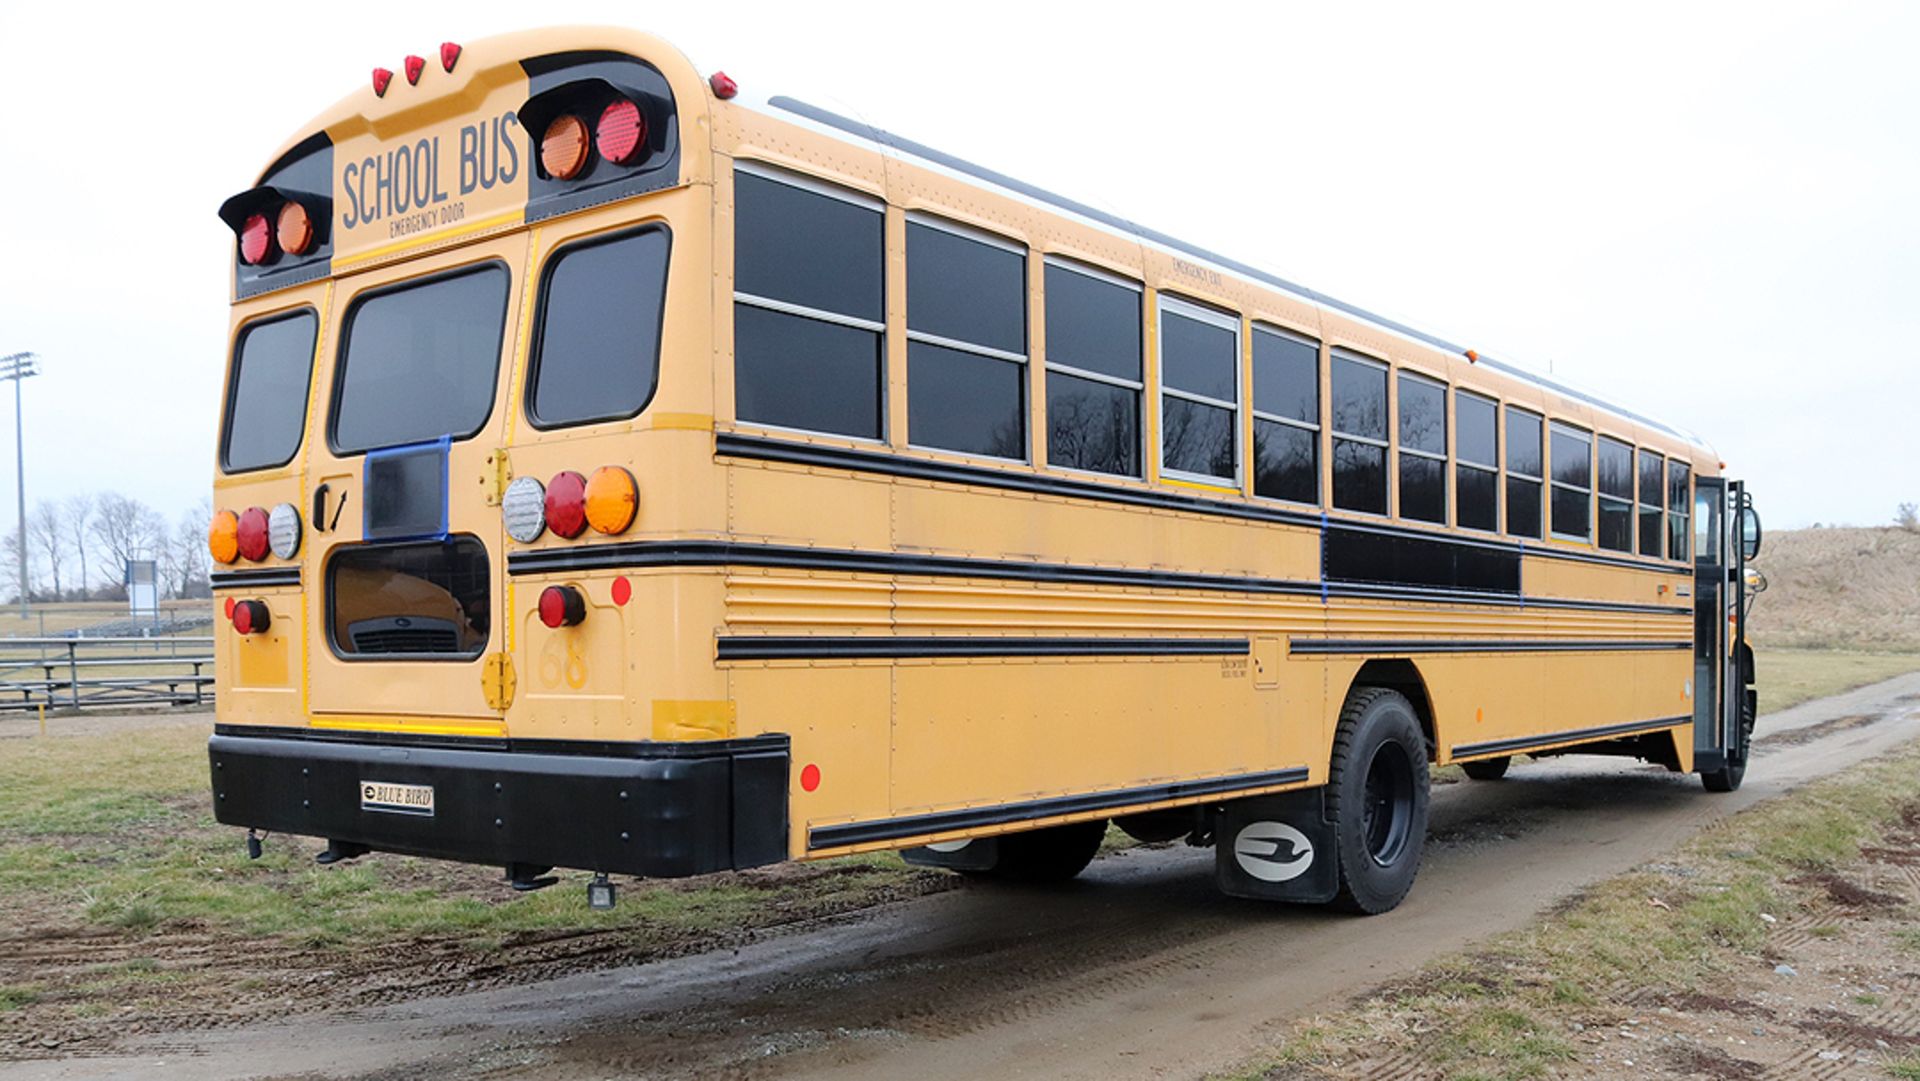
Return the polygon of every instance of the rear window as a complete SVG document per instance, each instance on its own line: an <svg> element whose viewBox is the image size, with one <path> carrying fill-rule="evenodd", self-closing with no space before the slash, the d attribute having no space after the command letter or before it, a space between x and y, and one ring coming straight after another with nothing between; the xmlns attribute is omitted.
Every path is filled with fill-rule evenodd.
<svg viewBox="0 0 1920 1081"><path fill-rule="evenodd" d="M589 241L562 249L550 262L543 285L528 404L529 413L537 426L550 427L629 418L643 410L655 389L670 240L665 229L656 227L612 238Z"/></svg>
<svg viewBox="0 0 1920 1081"><path fill-rule="evenodd" d="M317 327L316 315L310 309L245 325L236 339L221 451L222 468L230 472L276 467L290 461L300 445L303 433Z"/></svg>
<svg viewBox="0 0 1920 1081"><path fill-rule="evenodd" d="M471 536L455 536L442 541L345 547L338 550L327 566L328 627L334 651L346 657L473 657L484 649L490 633L490 582L488 558L483 544Z"/></svg>
<svg viewBox="0 0 1920 1081"><path fill-rule="evenodd" d="M407 284L357 298L347 313L340 375L335 394L332 429L333 449L343 454L450 437L458 441L477 433L492 409L510 277L502 265L489 265Z"/></svg>

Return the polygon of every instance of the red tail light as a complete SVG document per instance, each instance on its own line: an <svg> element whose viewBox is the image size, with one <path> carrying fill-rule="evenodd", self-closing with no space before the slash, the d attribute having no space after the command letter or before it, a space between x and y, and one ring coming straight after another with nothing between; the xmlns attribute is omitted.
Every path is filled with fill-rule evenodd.
<svg viewBox="0 0 1920 1081"><path fill-rule="evenodd" d="M270 525L268 512L261 507L251 507L240 514L237 529L237 543L239 555L250 561L257 562L265 559L270 549Z"/></svg>
<svg viewBox="0 0 1920 1081"><path fill-rule="evenodd" d="M443 42L439 47L439 55L444 71L452 73L462 50L461 46L452 42Z"/></svg>
<svg viewBox="0 0 1920 1081"><path fill-rule="evenodd" d="M417 85L425 67L425 58L409 54L404 61L404 67L409 85Z"/></svg>
<svg viewBox="0 0 1920 1081"><path fill-rule="evenodd" d="M631 164L641 156L647 132L645 116L633 101L621 99L609 104L602 113L596 126L595 145L602 157L611 162L623 165Z"/></svg>
<svg viewBox="0 0 1920 1081"><path fill-rule="evenodd" d="M538 610L543 624L552 629L577 625L584 620L586 609L584 598L580 591L571 586L548 586L539 597Z"/></svg>
<svg viewBox="0 0 1920 1081"><path fill-rule="evenodd" d="M271 623L270 611L264 603L256 600L242 600L234 603L231 612L232 625L238 634L247 635L266 632L269 628Z"/></svg>
<svg viewBox="0 0 1920 1081"><path fill-rule="evenodd" d="M587 527L586 504L586 478L576 471L563 471L552 478L547 485L545 499L545 516L548 529L562 538L571 539L580 536Z"/></svg>
<svg viewBox="0 0 1920 1081"><path fill-rule="evenodd" d="M372 84L377 97L383 97L389 86L394 73L388 69L376 67L372 72Z"/></svg>
<svg viewBox="0 0 1920 1081"><path fill-rule="evenodd" d="M242 260L247 264L256 265L264 261L268 256L271 245L271 229L265 216L261 214L253 214L246 219L240 234L240 251Z"/></svg>

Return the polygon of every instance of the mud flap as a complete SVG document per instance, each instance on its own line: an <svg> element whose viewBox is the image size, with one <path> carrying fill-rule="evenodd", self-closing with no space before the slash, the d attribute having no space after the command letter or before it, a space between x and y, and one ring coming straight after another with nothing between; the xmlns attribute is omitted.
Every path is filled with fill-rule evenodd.
<svg viewBox="0 0 1920 1081"><path fill-rule="evenodd" d="M1335 831L1324 812L1323 787L1245 799L1224 804L1214 823L1217 887L1225 894L1236 897L1322 904L1332 900L1339 889Z"/></svg>
<svg viewBox="0 0 1920 1081"><path fill-rule="evenodd" d="M940 843L904 849L899 853L906 862L913 866L933 867L964 871L990 871L998 864L998 839L992 837Z"/></svg>

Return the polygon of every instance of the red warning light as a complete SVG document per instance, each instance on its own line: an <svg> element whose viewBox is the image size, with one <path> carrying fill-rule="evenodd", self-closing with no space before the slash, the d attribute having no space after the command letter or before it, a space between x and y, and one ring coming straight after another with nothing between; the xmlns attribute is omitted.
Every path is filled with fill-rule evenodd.
<svg viewBox="0 0 1920 1081"><path fill-rule="evenodd" d="M409 84L417 85L425 67L425 59L416 55L408 55L403 62Z"/></svg>
<svg viewBox="0 0 1920 1081"><path fill-rule="evenodd" d="M394 73L388 69L376 67L372 72L372 84L377 97L383 97L389 86Z"/></svg>
<svg viewBox="0 0 1920 1081"><path fill-rule="evenodd" d="M452 42L443 42L439 47L439 53L444 72L452 73L458 59L462 52L462 46Z"/></svg>

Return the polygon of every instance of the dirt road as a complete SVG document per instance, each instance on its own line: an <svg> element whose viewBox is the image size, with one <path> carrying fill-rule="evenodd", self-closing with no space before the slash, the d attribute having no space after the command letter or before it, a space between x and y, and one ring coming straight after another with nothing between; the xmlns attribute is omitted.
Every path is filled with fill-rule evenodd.
<svg viewBox="0 0 1920 1081"><path fill-rule="evenodd" d="M1516 926L1590 882L1638 865L1727 814L1920 736L1920 673L1761 718L1761 744L1744 790L1729 796L1704 795L1696 778L1599 758L1524 765L1497 784L1462 783L1437 788L1429 856L1410 901L1389 916L1362 919L1219 898L1209 884L1211 853L1177 847L1131 850L1103 860L1066 889L1026 890L975 886L869 911L734 949L507 988L217 1031L141 1038L113 1056L0 1065L0 1078L339 1077L372 1074L391 1079L832 1076L836 1078L1189 1077L1230 1065L1255 1050L1268 1026L1331 1004L1489 934Z"/></svg>

